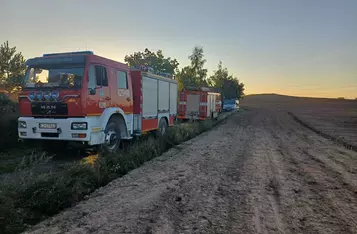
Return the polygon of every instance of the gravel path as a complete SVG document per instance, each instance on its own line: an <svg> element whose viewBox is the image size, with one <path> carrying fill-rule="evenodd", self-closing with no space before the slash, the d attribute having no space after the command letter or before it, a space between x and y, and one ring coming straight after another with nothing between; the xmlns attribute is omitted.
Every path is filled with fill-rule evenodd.
<svg viewBox="0 0 357 234"><path fill-rule="evenodd" d="M255 108L232 115L225 123L206 133L170 151L93 193L87 200L34 227L31 233L254 233L357 233L357 153L343 148L303 127L284 111L275 111Z"/></svg>

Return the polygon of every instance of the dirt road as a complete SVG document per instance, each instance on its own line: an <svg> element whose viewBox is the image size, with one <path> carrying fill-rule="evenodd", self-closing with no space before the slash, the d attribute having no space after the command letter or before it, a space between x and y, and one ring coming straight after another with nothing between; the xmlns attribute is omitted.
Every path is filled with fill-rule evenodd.
<svg viewBox="0 0 357 234"><path fill-rule="evenodd" d="M217 233L357 233L357 153L341 147L303 127L284 111L275 111L253 108L234 115L223 124L146 164L94 193L86 200L74 207L35 227L32 233Z"/></svg>

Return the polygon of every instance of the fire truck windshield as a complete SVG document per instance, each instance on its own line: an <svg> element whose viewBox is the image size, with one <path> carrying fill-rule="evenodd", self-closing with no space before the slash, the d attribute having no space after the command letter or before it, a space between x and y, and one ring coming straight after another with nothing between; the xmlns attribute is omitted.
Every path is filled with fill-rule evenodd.
<svg viewBox="0 0 357 234"><path fill-rule="evenodd" d="M76 89L81 88L83 77L84 71L84 67L62 66L57 66L59 65L53 66L45 65L43 66L29 66L27 69L24 81L24 88L65 88Z"/></svg>

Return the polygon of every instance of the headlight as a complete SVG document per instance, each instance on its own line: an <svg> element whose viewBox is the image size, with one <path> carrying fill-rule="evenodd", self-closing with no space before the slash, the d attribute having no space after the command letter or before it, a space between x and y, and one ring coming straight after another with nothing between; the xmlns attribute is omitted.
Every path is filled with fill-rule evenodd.
<svg viewBox="0 0 357 234"><path fill-rule="evenodd" d="M72 123L71 125L71 129L74 130L87 130L87 123L85 122L79 122L75 123Z"/></svg>
<svg viewBox="0 0 357 234"><path fill-rule="evenodd" d="M27 128L27 125L25 121L19 121L18 124L18 128Z"/></svg>

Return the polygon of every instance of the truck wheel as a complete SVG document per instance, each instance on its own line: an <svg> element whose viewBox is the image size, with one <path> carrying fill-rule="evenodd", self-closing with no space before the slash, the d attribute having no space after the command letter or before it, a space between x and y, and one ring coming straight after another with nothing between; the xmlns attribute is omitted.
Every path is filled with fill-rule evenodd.
<svg viewBox="0 0 357 234"><path fill-rule="evenodd" d="M105 141L103 145L102 146L102 150L106 153L115 153L118 151L120 144L121 138L121 134L120 129L116 121L109 121L104 132L105 134Z"/></svg>
<svg viewBox="0 0 357 234"><path fill-rule="evenodd" d="M164 136L166 134L167 130L167 121L163 118L161 118L159 122L158 136Z"/></svg>

